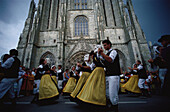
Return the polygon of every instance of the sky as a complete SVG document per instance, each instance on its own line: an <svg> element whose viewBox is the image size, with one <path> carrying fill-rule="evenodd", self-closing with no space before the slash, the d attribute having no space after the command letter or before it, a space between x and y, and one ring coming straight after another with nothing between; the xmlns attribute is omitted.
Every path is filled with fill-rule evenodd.
<svg viewBox="0 0 170 112"><path fill-rule="evenodd" d="M170 35L170 0L132 0L132 1L134 8L135 14L137 15L139 23L140 23L141 27L143 30L146 37L147 41L151 41L152 43L156 43L159 38L163 35L168 34ZM0 0L0 56L7 52L12 48L16 48L18 44L20 34L21 34L24 27L25 21L28 15L29 8L31 0ZM34 0L37 4L38 4L38 0Z"/></svg>

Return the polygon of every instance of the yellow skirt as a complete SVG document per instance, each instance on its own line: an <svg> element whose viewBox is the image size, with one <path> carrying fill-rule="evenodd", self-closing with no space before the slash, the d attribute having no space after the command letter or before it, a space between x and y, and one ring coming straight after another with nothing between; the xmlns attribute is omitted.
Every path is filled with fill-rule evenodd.
<svg viewBox="0 0 170 112"><path fill-rule="evenodd" d="M106 105L106 90L105 77L105 73L103 68L101 67L96 67L90 75L82 89L78 95L77 98L87 103L89 103L99 105Z"/></svg>
<svg viewBox="0 0 170 112"><path fill-rule="evenodd" d="M76 79L72 77L70 77L68 81L63 90L64 93L72 93L76 85Z"/></svg>
<svg viewBox="0 0 170 112"><path fill-rule="evenodd" d="M74 99L76 97L78 93L84 85L86 81L90 75L90 73L88 72L83 72L79 80L78 81L78 82L74 90L71 94L71 95Z"/></svg>
<svg viewBox="0 0 170 112"><path fill-rule="evenodd" d="M51 76L53 80L54 80L57 85L58 85L57 81L57 77L55 76Z"/></svg>
<svg viewBox="0 0 170 112"><path fill-rule="evenodd" d="M40 82L39 91L39 100L41 100L51 98L56 96L60 94L59 93L58 90L56 86L52 80L50 75L48 74L44 74L46 75L43 75Z"/></svg>
<svg viewBox="0 0 170 112"><path fill-rule="evenodd" d="M138 75L134 75L128 80L129 81L125 83L122 87L123 88L126 90L127 90L134 93L141 93L140 88L138 86L138 82L139 78Z"/></svg>

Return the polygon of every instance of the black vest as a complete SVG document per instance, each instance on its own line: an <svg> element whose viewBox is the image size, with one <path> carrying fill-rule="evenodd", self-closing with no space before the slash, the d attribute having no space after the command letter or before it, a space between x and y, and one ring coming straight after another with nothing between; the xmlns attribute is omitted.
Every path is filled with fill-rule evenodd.
<svg viewBox="0 0 170 112"><path fill-rule="evenodd" d="M105 60L106 72L106 76L111 76L120 75L121 74L120 67L119 59L119 55L117 54L115 59L114 59L113 63L111 63ZM109 56L112 51L112 50L110 51L105 55Z"/></svg>
<svg viewBox="0 0 170 112"><path fill-rule="evenodd" d="M60 73L57 72L58 76L58 80L63 80L63 71L62 68Z"/></svg>
<svg viewBox="0 0 170 112"><path fill-rule="evenodd" d="M76 80L76 84L78 82L79 76L78 77L77 73L75 77L73 71L70 72L70 77L74 77Z"/></svg>
<svg viewBox="0 0 170 112"><path fill-rule="evenodd" d="M147 75L145 67L143 65L143 69L142 69L138 71L139 79L147 79L148 77L148 75Z"/></svg>
<svg viewBox="0 0 170 112"><path fill-rule="evenodd" d="M5 74L5 78L18 78L19 69L20 65L20 61L17 57L13 57L14 59L14 61L12 65L9 69L6 70Z"/></svg>
<svg viewBox="0 0 170 112"><path fill-rule="evenodd" d="M44 69L42 68L37 68L37 71L35 76L35 80L40 80L43 74L40 73L44 71Z"/></svg>
<svg viewBox="0 0 170 112"><path fill-rule="evenodd" d="M90 72L93 72L89 69L81 67L79 71L86 72L92 73ZM88 66L87 65L84 61L82 65L84 66Z"/></svg>
<svg viewBox="0 0 170 112"><path fill-rule="evenodd" d="M47 64L45 65L41 65L44 67L40 68L38 66L37 71L37 72L35 76L35 80L40 80L43 75L44 75L43 72L44 71L50 71L50 69L48 65Z"/></svg>

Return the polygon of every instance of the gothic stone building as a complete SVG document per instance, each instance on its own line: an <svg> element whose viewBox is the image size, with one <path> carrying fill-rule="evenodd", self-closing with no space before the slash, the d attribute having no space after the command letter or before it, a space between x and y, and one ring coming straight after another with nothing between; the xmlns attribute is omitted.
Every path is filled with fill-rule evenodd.
<svg viewBox="0 0 170 112"><path fill-rule="evenodd" d="M147 61L150 57L150 55L146 39L144 34L140 26L134 11L131 0L80 0L39 0L38 6L36 7L34 0L32 0L30 4L29 14L26 20L25 25L18 44L19 57L22 63L22 65L30 68L37 67L41 58L50 58L50 65L58 65L60 64L67 68L76 63L77 62L82 62L84 54L88 53L92 50L96 44L101 44L102 40L108 39L113 43L112 48L117 50L120 57L120 64L123 71L127 70L127 67L131 67L133 63L137 60L141 60L143 64L147 65Z"/></svg>

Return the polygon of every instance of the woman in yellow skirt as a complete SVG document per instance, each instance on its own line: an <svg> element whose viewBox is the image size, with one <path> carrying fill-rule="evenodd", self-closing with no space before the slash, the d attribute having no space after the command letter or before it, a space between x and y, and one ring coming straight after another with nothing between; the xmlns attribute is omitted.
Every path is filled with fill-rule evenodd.
<svg viewBox="0 0 170 112"><path fill-rule="evenodd" d="M50 69L47 65L46 62L47 64L46 60L45 60L43 68L43 70L45 73L41 78L39 89L39 100L41 101L52 100L58 98L59 94L56 82L51 76L50 73Z"/></svg>
<svg viewBox="0 0 170 112"><path fill-rule="evenodd" d="M90 75L90 73L88 72L83 72L74 90L71 94L70 96L74 98L76 98L77 94L79 93L86 81Z"/></svg>
<svg viewBox="0 0 170 112"><path fill-rule="evenodd" d="M76 82L78 78L79 77L77 72L75 70L75 66L72 66L72 71L70 73L70 77L68 81L63 90L63 94L68 94L72 93L74 89L76 86Z"/></svg>
<svg viewBox="0 0 170 112"><path fill-rule="evenodd" d="M134 75L131 77L130 78L128 81L129 82L127 82L121 87L128 91L134 93L141 93L140 88L138 86L138 82L139 78L137 74L137 71L136 70L132 70L132 72L130 72ZM138 65L134 64L134 68L137 68L137 66Z"/></svg>
<svg viewBox="0 0 170 112"><path fill-rule="evenodd" d="M87 80L85 84L80 92L77 96L78 99L86 103L88 103L102 106L106 106L106 90L105 75L104 66L101 62L97 57L95 53L93 57L93 63L91 64L95 64L96 67L90 75Z"/></svg>
<svg viewBox="0 0 170 112"><path fill-rule="evenodd" d="M56 81L53 81L51 76L49 75L51 74L44 74L41 79L40 85L39 88L39 100L47 99L55 97L57 97L59 94L57 86L58 85L54 82Z"/></svg>
<svg viewBox="0 0 170 112"><path fill-rule="evenodd" d="M80 77L80 79L79 79L77 84L74 90L71 94L71 96L70 94L71 98L74 98L75 99L77 95L80 91L84 85L86 81L90 75L91 74L91 70L90 67L86 69L82 67L78 67L78 70L83 73L82 74ZM90 62L89 64L90 60L90 54L86 54L84 57L84 63L81 65L86 66L90 66ZM77 67L79 64L80 63L77 63Z"/></svg>

